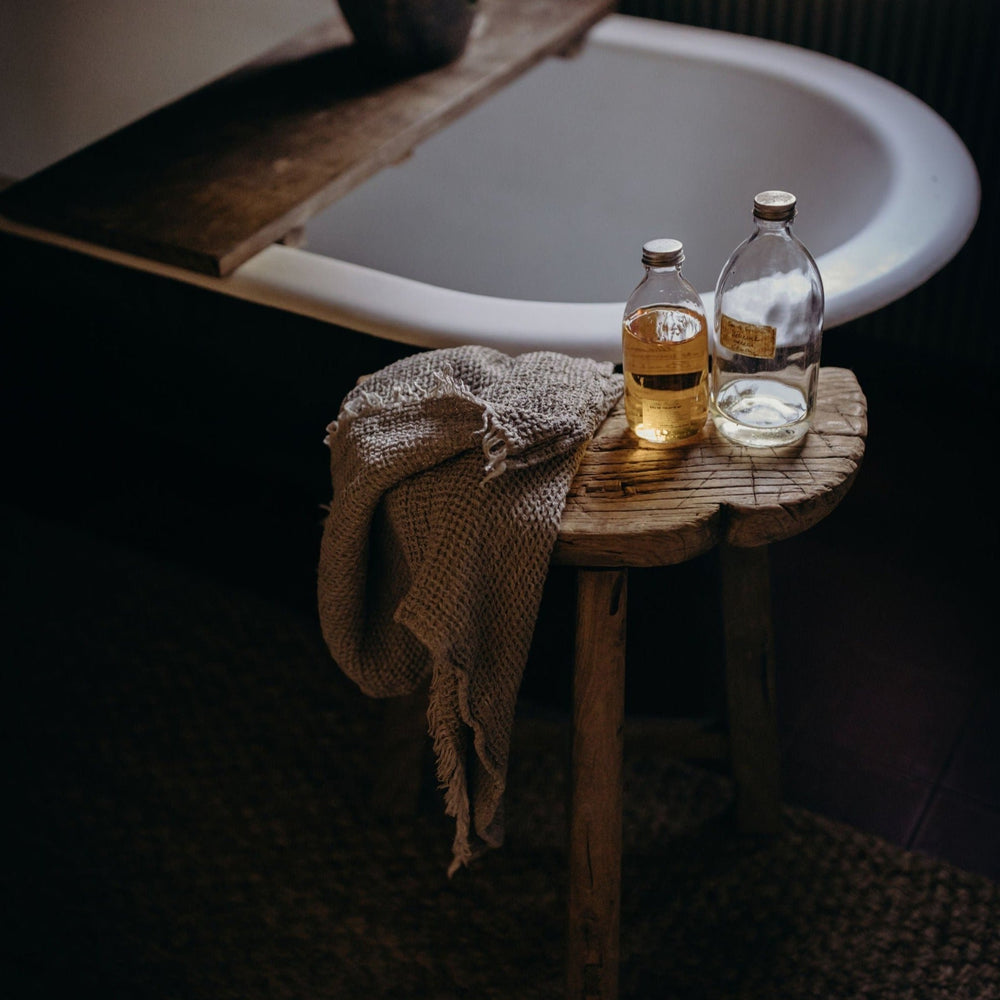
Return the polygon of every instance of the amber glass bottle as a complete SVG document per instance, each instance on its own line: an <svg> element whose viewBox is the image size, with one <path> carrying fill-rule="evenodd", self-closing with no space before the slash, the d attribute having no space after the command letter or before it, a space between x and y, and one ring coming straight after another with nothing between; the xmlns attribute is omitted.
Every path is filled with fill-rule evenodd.
<svg viewBox="0 0 1000 1000"><path fill-rule="evenodd" d="M682 242L674 239L655 239L644 244L642 258L645 274L627 301L624 314L622 340L625 408L629 426L638 437L651 442L668 444L685 440L699 433L705 424L708 406L708 336L706 314L699 294L680 272L684 258Z"/></svg>

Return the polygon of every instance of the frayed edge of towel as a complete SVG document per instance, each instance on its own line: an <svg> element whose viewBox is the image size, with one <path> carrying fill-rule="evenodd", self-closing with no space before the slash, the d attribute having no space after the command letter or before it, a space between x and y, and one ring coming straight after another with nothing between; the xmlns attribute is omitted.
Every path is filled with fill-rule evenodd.
<svg viewBox="0 0 1000 1000"><path fill-rule="evenodd" d="M458 379L451 364L445 361L441 366L410 382L394 382L382 391L366 387L367 381L361 383L344 399L337 421L347 418L356 418L396 406L455 394L481 404L465 383Z"/></svg>
<svg viewBox="0 0 1000 1000"><path fill-rule="evenodd" d="M446 873L449 880L462 866L468 866L473 859L473 853L470 842L470 808L468 793L466 768L453 739L449 734L443 707L434 695L433 681L427 716L437 764L436 769L439 786L444 792L445 814L455 819L456 828L452 846L452 860Z"/></svg>
<svg viewBox="0 0 1000 1000"><path fill-rule="evenodd" d="M468 699L468 673L453 664L444 669L438 663L432 676L427 715L429 731L432 737L439 787L444 793L445 814L455 819L456 827L452 847L452 860L447 870L449 880L461 867L466 867L489 850L502 847L503 835L491 837L488 829L473 830L469 786L466 748L449 722L457 718L459 727L465 726L472 739L472 749L481 765L497 785L499 797L504 793L505 781L488 763L482 743L485 734L472 716ZM453 698L457 703L457 711L453 717L447 711L447 704ZM437 685L443 678L452 689L442 694Z"/></svg>
<svg viewBox="0 0 1000 1000"><path fill-rule="evenodd" d="M474 394L465 383L455 377L452 366L446 363L428 374L429 384L424 384L422 380L409 383L395 383L386 391L367 390L362 382L346 397L336 420L327 425L323 442L328 448L343 421L356 419L398 406L449 396L459 396L483 410L483 424L479 431L473 433L482 435L481 447L485 458L484 474L479 486L484 485L506 472L509 442L494 413L488 404Z"/></svg>
<svg viewBox="0 0 1000 1000"><path fill-rule="evenodd" d="M483 426L479 432L482 436L482 448L486 461L484 468L484 476L480 483L480 487L504 473L507 467L508 440L502 429L498 424L496 416L487 404L483 404Z"/></svg>

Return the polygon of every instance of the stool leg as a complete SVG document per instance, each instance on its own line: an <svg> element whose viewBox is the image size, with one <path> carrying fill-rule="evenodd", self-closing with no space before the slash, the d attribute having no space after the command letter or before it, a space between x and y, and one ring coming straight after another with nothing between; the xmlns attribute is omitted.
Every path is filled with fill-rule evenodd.
<svg viewBox="0 0 1000 1000"><path fill-rule="evenodd" d="M770 577L767 547L737 548L723 544L719 546L725 642L727 699L732 769L737 791L737 823L743 832L768 834L777 832L780 824L780 782L775 690L775 663L770 598Z"/></svg>
<svg viewBox="0 0 1000 1000"><path fill-rule="evenodd" d="M572 776L570 811L567 995L572 1000L587 998L614 1000L618 993L619 938L621 875L624 697L627 582L627 569L593 570L578 570L575 653L573 684Z"/></svg>

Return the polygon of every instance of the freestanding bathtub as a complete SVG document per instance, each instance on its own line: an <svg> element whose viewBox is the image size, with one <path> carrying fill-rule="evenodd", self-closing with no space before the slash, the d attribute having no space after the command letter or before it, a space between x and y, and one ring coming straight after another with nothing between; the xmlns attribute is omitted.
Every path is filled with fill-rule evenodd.
<svg viewBox="0 0 1000 1000"><path fill-rule="evenodd" d="M686 246L685 272L711 307L716 278L730 251L750 232L752 196L766 187L792 190L800 199L796 231L818 259L826 290L826 327L830 328L878 309L923 283L962 247L979 213L979 179L970 155L948 124L915 97L867 71L809 51L732 34L612 14L591 31L582 50L573 57L549 59L465 117L428 140L403 164L384 171L313 219L303 249L273 246L242 267L230 282L236 293L258 296L380 337L428 347L479 341L513 352L546 348L610 359L619 357L622 304L641 274L640 245L656 235L680 238Z"/></svg>
<svg viewBox="0 0 1000 1000"><path fill-rule="evenodd" d="M716 278L729 253L748 233L753 195L766 187L792 190L800 199L796 230L817 258L825 285L827 329L876 310L914 289L947 263L965 242L979 213L980 181L969 153L949 125L915 97L867 71L813 52L755 38L613 14L594 27L575 56L546 60L471 112L421 144L409 159L380 173L311 220L304 246L271 245L225 278L213 278L90 246L87 252L236 297L407 345L434 347L478 341L510 352L547 348L614 361L620 357L620 320L624 301L641 274L640 245L651 237L674 236L686 244L685 270L711 309Z"/></svg>

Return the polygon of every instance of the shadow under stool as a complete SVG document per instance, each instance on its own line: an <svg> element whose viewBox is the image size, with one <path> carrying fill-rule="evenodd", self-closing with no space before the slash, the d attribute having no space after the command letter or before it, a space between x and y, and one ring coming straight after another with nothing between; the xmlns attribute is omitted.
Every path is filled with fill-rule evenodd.
<svg viewBox="0 0 1000 1000"><path fill-rule="evenodd" d="M768 545L801 533L825 518L849 491L863 458L867 428L867 402L852 371L824 367L820 372L817 408L810 432L796 445L772 449L751 449L732 445L717 434L711 420L693 443L667 448L638 442L629 432L621 404L611 413L588 446L568 495L552 562L574 567L576 579L576 626L573 674L567 952L567 998L613 1000L618 994L627 592L629 568L675 565L718 548L724 635L727 727L718 752L729 760L736 791L736 819L741 830L753 833L777 832L781 808Z"/></svg>

